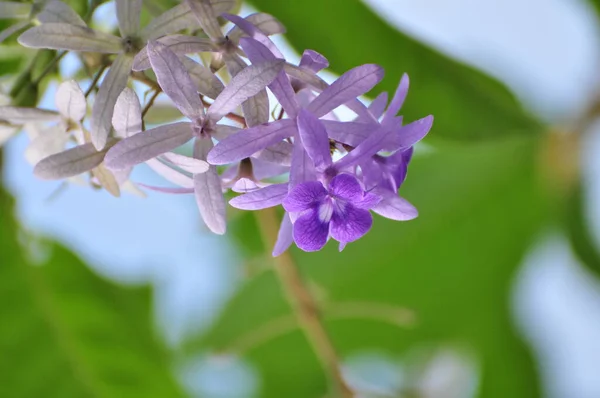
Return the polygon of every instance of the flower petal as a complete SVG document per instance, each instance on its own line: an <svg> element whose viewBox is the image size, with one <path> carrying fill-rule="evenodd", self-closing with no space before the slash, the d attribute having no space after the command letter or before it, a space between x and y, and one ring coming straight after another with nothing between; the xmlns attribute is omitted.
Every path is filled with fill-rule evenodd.
<svg viewBox="0 0 600 398"><path fill-rule="evenodd" d="M394 117L395 117L401 108L405 100L408 91L409 85L409 78L407 74L403 74L401 80L385 114L382 120L382 124L386 124Z"/></svg>
<svg viewBox="0 0 600 398"><path fill-rule="evenodd" d="M405 199L395 195L385 195L383 199L379 204L372 208L374 212L382 216L393 220L402 221L412 220L418 216L418 212L416 208Z"/></svg>
<svg viewBox="0 0 600 398"><path fill-rule="evenodd" d="M69 135L61 125L56 125L45 129L31 141L25 151L25 157L29 163L34 165L43 159L49 156L60 152L64 150L69 138Z"/></svg>
<svg viewBox="0 0 600 398"><path fill-rule="evenodd" d="M184 144L192 138L192 131L189 122L179 122L171 124L160 126L132 136L121 141L108 151L105 161L106 167L117 170L128 168L149 160L163 154Z"/></svg>
<svg viewBox="0 0 600 398"><path fill-rule="evenodd" d="M229 203L233 207L244 210L258 210L280 205L288 193L287 183L283 183L281 184L274 184L258 190L238 196L230 200Z"/></svg>
<svg viewBox="0 0 600 398"><path fill-rule="evenodd" d="M295 144L294 147L291 161L289 182L290 184L290 189L302 183L316 179L316 173L313 162L302 145Z"/></svg>
<svg viewBox="0 0 600 398"><path fill-rule="evenodd" d="M195 189L191 188L181 188L161 187L149 185L148 185L140 183L139 185L144 188L163 193L174 194L193 194Z"/></svg>
<svg viewBox="0 0 600 398"><path fill-rule="evenodd" d="M156 40L156 42L161 43L177 55L191 54L200 52L213 51L216 49L214 45L209 39L177 34L175 35L166 36ZM135 57L133 66L133 70L138 71L146 70L151 67L147 49L147 45L139 51L139 52Z"/></svg>
<svg viewBox="0 0 600 398"><path fill-rule="evenodd" d="M112 120L112 125L119 136L124 138L138 133L142 131L141 105L139 99L134 91L130 88L126 87L119 96L115 105Z"/></svg>
<svg viewBox="0 0 600 398"><path fill-rule="evenodd" d="M321 120L322 124L324 125L328 135L333 140L355 147L361 143L372 134L372 132L378 128L378 124L354 122L342 122L334 120Z"/></svg>
<svg viewBox="0 0 600 398"><path fill-rule="evenodd" d="M47 23L29 29L19 36L18 41L22 46L33 48L41 48L77 51L107 53L118 53L122 51L121 41L120 38L82 26L78 26L64 23Z"/></svg>
<svg viewBox="0 0 600 398"><path fill-rule="evenodd" d="M329 223L325 223L321 222L318 216L318 210L313 209L301 216L296 220L293 226L293 237L296 244L302 250L309 252L317 251L323 248L327 241L329 234Z"/></svg>
<svg viewBox="0 0 600 398"><path fill-rule="evenodd" d="M17 19L28 18L32 10L32 4L26 3L6 1L2 1L0 4L0 19Z"/></svg>
<svg viewBox="0 0 600 398"><path fill-rule="evenodd" d="M371 90L383 77L383 70L380 66L372 64L366 64L352 69L341 76L327 88L310 104L308 108L315 116L320 117L325 115L339 106L344 104Z"/></svg>
<svg viewBox="0 0 600 398"><path fill-rule="evenodd" d="M318 118L305 109L301 109L298 115L297 122L299 134L302 144L318 170L323 170L332 164L329 139L325 128Z"/></svg>
<svg viewBox="0 0 600 398"><path fill-rule="evenodd" d="M269 162L278 165L286 166L290 166L293 150L293 145L286 141L282 141L268 147L264 149L253 155L253 158L258 159L265 162Z"/></svg>
<svg viewBox="0 0 600 398"><path fill-rule="evenodd" d="M222 188L222 183L215 166L210 166L207 172L193 175L196 201L202 217L208 228L213 232L217 234L224 234L226 231L226 206ZM208 139L196 139L194 146L194 157L201 159L205 157L212 147L212 140Z"/></svg>
<svg viewBox="0 0 600 398"><path fill-rule="evenodd" d="M238 106L247 99L255 95L273 81L282 69L285 61L281 60L274 60L246 67L236 75L215 100L208 110L208 116L213 120L219 120Z"/></svg>
<svg viewBox="0 0 600 398"><path fill-rule="evenodd" d="M148 55L159 84L163 90L171 99L180 111L187 117L193 120L204 114L202 103L197 93L195 84L190 77L184 65L179 59L169 48L158 42L149 42L147 46Z"/></svg>
<svg viewBox="0 0 600 398"><path fill-rule="evenodd" d="M47 157L40 161L34 168L34 174L38 177L44 179L61 179L75 176L82 173L89 171L101 164L105 156L106 151L97 151L91 143L87 143Z"/></svg>
<svg viewBox="0 0 600 398"><path fill-rule="evenodd" d="M212 137L220 141L223 140L231 135L232 135L241 131L243 129L237 128L239 127L225 125L217 124L214 129L212 133Z"/></svg>
<svg viewBox="0 0 600 398"><path fill-rule="evenodd" d="M425 137L430 130L434 119L432 115L426 117L413 122L406 125L397 130L397 133L393 140L395 148L409 148Z"/></svg>
<svg viewBox="0 0 600 398"><path fill-rule="evenodd" d="M35 121L44 122L56 121L60 120L60 115L54 111L36 108L19 107L9 106L0 106L0 120L13 124L17 124L17 125Z"/></svg>
<svg viewBox="0 0 600 398"><path fill-rule="evenodd" d="M261 31L249 21L236 15L224 13L226 14L221 15L226 19L232 22L243 31L250 37L264 45L277 58L284 59L283 55L271 40Z"/></svg>
<svg viewBox="0 0 600 398"><path fill-rule="evenodd" d="M210 39L217 40L223 38L223 35L215 14L210 1L206 0L185 0L193 14L194 14L203 30Z"/></svg>
<svg viewBox="0 0 600 398"><path fill-rule="evenodd" d="M120 197L120 188L118 183L113 173L109 170L101 163L96 167L91 170L92 175L97 179L99 184L108 192L115 197Z"/></svg>
<svg viewBox="0 0 600 398"><path fill-rule="evenodd" d="M180 59L188 72L190 77L196 85L198 92L212 99L216 98L224 89L224 85L209 69L185 56L180 58ZM267 111L267 121L268 119L268 109Z"/></svg>
<svg viewBox="0 0 600 398"><path fill-rule="evenodd" d="M269 100L267 92L263 89L253 96L249 98L242 103L242 109L245 121L249 128L266 123L269 121L269 113L270 109L269 104Z"/></svg>
<svg viewBox="0 0 600 398"><path fill-rule="evenodd" d="M244 19L253 25L266 36L285 33L286 30L282 23L270 14L258 12L247 16ZM236 26L227 33L227 37L234 42L238 42L240 38L244 35L244 31L237 26Z"/></svg>
<svg viewBox="0 0 600 398"><path fill-rule="evenodd" d="M290 81L283 69L269 85L269 87L280 103L290 118L296 117L299 106L295 98L295 93ZM253 64L263 62L277 60L276 56L265 46L261 43L251 38L241 38L240 43L247 56Z"/></svg>
<svg viewBox="0 0 600 398"><path fill-rule="evenodd" d="M172 33L197 26L197 20L194 15L190 12L189 6L185 2L177 5L151 20L140 33L140 36L143 42L147 42Z"/></svg>
<svg viewBox="0 0 600 398"><path fill-rule="evenodd" d="M193 179L189 176L183 173L168 166L160 161L156 159L150 159L145 162L148 166L158 174L170 182L181 187L191 189L192 191L189 193L193 193L194 184Z"/></svg>
<svg viewBox="0 0 600 398"><path fill-rule="evenodd" d="M91 122L91 141L98 150L102 149L105 145L111 129L112 119L116 102L123 89L126 87L133 60L129 55L121 54L114 61L109 71L102 82L100 86L92 108Z"/></svg>
<svg viewBox="0 0 600 398"><path fill-rule="evenodd" d="M372 102L368 108L369 112L375 117L373 118L379 119L382 115L384 111L387 104L388 96L387 92L381 92Z"/></svg>
<svg viewBox="0 0 600 398"><path fill-rule="evenodd" d="M273 250L272 254L273 258L279 256L289 248L293 242L293 226L290 219L289 214L286 212L283 217L278 234L278 237Z"/></svg>
<svg viewBox="0 0 600 398"><path fill-rule="evenodd" d="M306 68L310 70L315 73L316 73L328 67L329 63L325 57L319 53L313 50L305 50L301 58L299 65L302 68Z"/></svg>
<svg viewBox="0 0 600 398"><path fill-rule="evenodd" d="M142 0L115 0L116 6L116 14L119 28L121 35L123 38L137 34L140 26L140 19L142 4Z"/></svg>
<svg viewBox="0 0 600 398"><path fill-rule="evenodd" d="M381 126L374 131L363 141L351 151L338 161L335 164L338 169L341 169L355 166L360 164L374 155L385 147L386 140L389 139L390 128Z"/></svg>
<svg viewBox="0 0 600 398"><path fill-rule="evenodd" d="M235 134L231 135L218 143L211 151L208 156L209 163L216 165L220 165L229 163L243 159L251 156L257 152L273 145L294 134L297 129L293 120L285 119L264 125L260 125L252 128L242 130Z"/></svg>
<svg viewBox="0 0 600 398"><path fill-rule="evenodd" d="M69 80L64 82L63 82L58 86L55 98L56 105L61 115L67 119L78 122L82 120L87 111L87 105L85 96L78 84L78 83L73 80Z"/></svg>
<svg viewBox="0 0 600 398"><path fill-rule="evenodd" d="M284 209L289 212L297 212L306 210L317 206L324 199L327 194L327 191L321 182L317 181L310 181L299 184L291 190L286 198L282 202Z"/></svg>
<svg viewBox="0 0 600 398"><path fill-rule="evenodd" d="M358 201L354 201L353 204L356 208L370 210L382 201L382 197L378 195L374 194L370 192L365 192L364 196L359 200Z"/></svg>
<svg viewBox="0 0 600 398"><path fill-rule="evenodd" d="M360 209L355 207L350 204L347 204L342 212L338 212L334 211L331 221L330 234L335 240L346 243L354 241L365 235L371 228L373 220L369 210Z"/></svg>
<svg viewBox="0 0 600 398"><path fill-rule="evenodd" d="M183 170L193 174L206 172L209 168L209 164L203 160L190 157L172 152L167 152L161 156L163 159L177 167L181 168Z"/></svg>
<svg viewBox="0 0 600 398"><path fill-rule="evenodd" d="M359 181L355 176L348 174L342 173L334 177L329 184L329 189L335 196L351 202L359 202L363 197L364 191Z"/></svg>
<svg viewBox="0 0 600 398"><path fill-rule="evenodd" d="M37 16L38 21L44 23L66 23L83 27L87 27L86 23L83 20L72 8L62 1L56 0L49 0L45 5L42 11Z"/></svg>

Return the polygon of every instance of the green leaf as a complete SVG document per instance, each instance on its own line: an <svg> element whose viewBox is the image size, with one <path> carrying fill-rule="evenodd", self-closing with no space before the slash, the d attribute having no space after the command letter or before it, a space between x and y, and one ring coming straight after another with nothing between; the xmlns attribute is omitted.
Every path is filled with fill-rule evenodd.
<svg viewBox="0 0 600 398"><path fill-rule="evenodd" d="M13 203L4 191L0 190L0 239L2 246L0 253L0 310L3 326L0 330L0 396L25 398L50 397L104 397L108 398L157 397L179 397L183 395L172 375L170 363L165 349L153 331L150 304L150 292L148 288L126 288L109 283L93 273L75 256L64 248L52 242L34 242L29 236L21 235L21 239L39 255L49 254L49 258L41 264L33 264L17 240L18 228L12 216Z"/></svg>
<svg viewBox="0 0 600 398"><path fill-rule="evenodd" d="M400 355L422 345L458 344L472 349L481 368L480 396L488 398L532 398L540 395L536 372L529 351L515 331L510 314L510 293L515 273L528 247L547 218L547 200L538 188L535 160L536 143L531 138L462 147L448 147L431 154L417 156L401 193L419 208L420 216L417 220L401 223L376 217L372 231L359 241L351 244L340 254L332 241L319 253L306 253L293 249L293 256L321 301L333 341L342 355L374 349ZM260 370L264 378L261 397L317 397L326 394L325 379L315 357L305 339L296 328L275 276L269 271L248 281L229 304L215 326L193 347L203 350L243 352ZM245 228L237 227L241 242L257 230L249 222ZM414 313L417 322L411 326L406 308Z"/></svg>
<svg viewBox="0 0 600 398"><path fill-rule="evenodd" d="M411 79L411 89L402 113L408 121L432 114L436 117L430 140L436 137L464 140L492 139L512 134L533 134L541 131L541 125L526 113L502 84L468 66L452 60L412 38L392 28L363 3L357 0L307 0L303 1L251 0L258 9L272 14L282 21L287 29L286 37L299 52L308 49L319 51L329 59L333 71L341 73L360 64L377 63L384 67L386 74L384 81L375 90L384 90L393 94L403 72L408 73Z"/></svg>

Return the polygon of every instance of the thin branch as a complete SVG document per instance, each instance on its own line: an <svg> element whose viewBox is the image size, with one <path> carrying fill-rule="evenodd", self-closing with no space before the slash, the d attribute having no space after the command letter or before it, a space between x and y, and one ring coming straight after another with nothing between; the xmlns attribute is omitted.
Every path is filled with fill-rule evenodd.
<svg viewBox="0 0 600 398"><path fill-rule="evenodd" d="M93 91L102 75L108 66L109 65L104 64L96 74L93 79L88 88L84 94L85 98L87 98L90 94Z"/></svg>
<svg viewBox="0 0 600 398"><path fill-rule="evenodd" d="M37 78L33 81L31 83L32 86L39 84L42 79L53 70L60 61L68 52L69 51L62 51L53 58L48 64Z"/></svg>
<svg viewBox="0 0 600 398"><path fill-rule="evenodd" d="M154 91L153 95L152 95L148 101L148 102L142 111L141 116L142 114L142 119L144 118L147 113L153 105L156 99L161 92L162 91Z"/></svg>
<svg viewBox="0 0 600 398"><path fill-rule="evenodd" d="M337 354L321 320L319 312L314 299L305 285L289 252L285 252L275 259L275 271L284 289L288 300L304 332L312 346L324 369L328 375L339 397L351 398L355 395L343 379ZM277 238L279 223L275 209L271 208L257 212L257 219L264 241L271 246Z"/></svg>

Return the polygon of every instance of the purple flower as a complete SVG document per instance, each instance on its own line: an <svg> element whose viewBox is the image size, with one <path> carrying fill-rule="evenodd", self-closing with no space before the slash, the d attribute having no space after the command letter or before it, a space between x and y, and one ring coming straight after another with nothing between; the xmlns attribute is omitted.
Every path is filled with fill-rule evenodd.
<svg viewBox="0 0 600 398"><path fill-rule="evenodd" d="M379 202L380 198L376 195L365 192L357 178L349 174L339 174L331 179L326 187L321 181L309 181L296 186L283 201L283 206L287 212L302 212L293 225L293 236L297 246L304 251L318 251L326 244L329 236L338 241L343 245L361 238L368 232L372 225L372 217L369 210Z"/></svg>
<svg viewBox="0 0 600 398"><path fill-rule="evenodd" d="M208 227L217 234L224 234L226 229L225 210L221 180L215 167L206 163L207 154L213 147L212 137L221 139L232 131L231 127L217 124L225 115L233 110L243 102L265 88L275 77L282 68L283 61L274 61L249 66L233 78L229 85L217 96L206 112L198 95L196 87L180 59L167 47L157 42L150 41L147 46L148 55L159 84L175 105L192 122L178 122L157 127L124 139L108 151L105 160L107 167L119 170L125 169L160 156L194 139L194 151L193 156L200 164L206 166L195 170L192 177L194 191L200 212Z"/></svg>

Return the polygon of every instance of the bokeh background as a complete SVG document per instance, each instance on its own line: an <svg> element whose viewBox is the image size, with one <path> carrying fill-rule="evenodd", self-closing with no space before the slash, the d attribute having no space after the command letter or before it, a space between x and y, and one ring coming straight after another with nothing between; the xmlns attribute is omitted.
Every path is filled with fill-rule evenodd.
<svg viewBox="0 0 600 398"><path fill-rule="evenodd" d="M252 0L242 4L242 15L258 10L274 14L289 30L276 40L293 62L305 47L324 53L330 61L329 79L361 63L379 63L387 70L385 80L371 92L393 91L403 72L410 74L411 88L403 112L406 121L434 114L434 128L418 150L401 193L419 208L420 218L403 224L376 217L372 232L340 253L333 243L317 254L292 249L292 256L322 308L326 326L342 358L345 378L364 397L483 398L600 398L600 235L600 130L595 122L599 106L600 2L580 0ZM0 209L0 397L291 397L327 397L327 378L295 321L272 269L271 242L262 242L253 214L230 210L230 232L224 237L211 236L198 217L193 198L150 193L146 199L126 194L117 201L104 192L36 180L22 154L29 139L23 134L4 145ZM13 39L0 46L0 87L7 93L35 52L18 48ZM93 22L101 27L114 25L111 1L98 8ZM60 65L63 78L77 75L78 57L69 55ZM39 94L41 104L51 107L55 83L49 82ZM167 9L172 0L147 0L148 10ZM140 166L135 179L150 182L157 178ZM86 0L69 0L70 4L85 10Z"/></svg>

